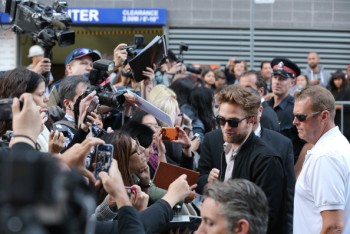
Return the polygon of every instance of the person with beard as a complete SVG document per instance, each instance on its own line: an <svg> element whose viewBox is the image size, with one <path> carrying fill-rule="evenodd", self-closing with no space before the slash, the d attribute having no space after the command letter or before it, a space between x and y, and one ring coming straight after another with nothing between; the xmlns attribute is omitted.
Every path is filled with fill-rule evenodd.
<svg viewBox="0 0 350 234"><path fill-rule="evenodd" d="M258 185L265 193L269 202L269 216L268 233L288 233L283 231L283 227L290 221L283 210L286 201L287 187L285 180L285 169L283 165L281 156L268 146L264 141L254 134L253 127L257 120L260 104L260 98L240 86L228 86L219 93L217 97L219 108L219 113L216 118L217 122L221 129L225 144L220 144L220 139L217 135L217 130L206 134L201 149L201 155L198 168L200 175L198 182L197 192L201 194L205 184L220 180L221 181L238 178L244 178Z"/></svg>

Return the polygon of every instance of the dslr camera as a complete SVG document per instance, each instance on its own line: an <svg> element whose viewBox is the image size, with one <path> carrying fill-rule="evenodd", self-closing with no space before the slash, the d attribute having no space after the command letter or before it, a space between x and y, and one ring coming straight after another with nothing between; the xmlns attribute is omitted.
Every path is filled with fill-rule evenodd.
<svg viewBox="0 0 350 234"><path fill-rule="evenodd" d="M114 92L109 82L107 79L110 73L114 71L114 67L115 65L113 61L102 59L93 62L93 68L90 72L89 79L91 86L84 94L83 97L86 97L90 93L95 90L99 99L99 104L109 106L115 108L119 108L124 103L125 99L124 95L125 91L118 92Z"/></svg>
<svg viewBox="0 0 350 234"><path fill-rule="evenodd" d="M183 63L184 63L183 54L184 51L188 51L189 47L188 45L182 42L181 42L179 46L179 51L178 62ZM186 71L191 72L189 73L201 74L202 70L201 68L197 67L195 67L191 64L184 64L186 67Z"/></svg>
<svg viewBox="0 0 350 234"><path fill-rule="evenodd" d="M127 58L124 63L124 65L125 65L141 51L144 47L144 36L140 34L135 34L134 37L134 44L125 48L127 52Z"/></svg>

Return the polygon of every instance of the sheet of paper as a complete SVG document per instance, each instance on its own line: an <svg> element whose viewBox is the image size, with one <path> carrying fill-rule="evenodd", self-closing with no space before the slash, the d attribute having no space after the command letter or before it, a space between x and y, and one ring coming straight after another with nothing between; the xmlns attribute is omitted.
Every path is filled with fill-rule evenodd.
<svg viewBox="0 0 350 234"><path fill-rule="evenodd" d="M154 117L162 122L167 125L173 127L174 125L171 120L170 116L152 104L146 100L134 93L128 90L126 92L136 97L137 101L137 107L144 111L153 115Z"/></svg>

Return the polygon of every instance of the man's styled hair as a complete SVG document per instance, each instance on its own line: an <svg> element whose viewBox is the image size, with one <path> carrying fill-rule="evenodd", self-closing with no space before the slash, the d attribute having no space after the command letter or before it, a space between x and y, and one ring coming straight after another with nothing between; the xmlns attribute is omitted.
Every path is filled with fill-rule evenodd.
<svg viewBox="0 0 350 234"><path fill-rule="evenodd" d="M329 90L326 89L318 85L313 85L315 86L310 86L304 89L296 95L295 100L295 101L304 100L309 98L311 102L311 107L314 112L320 111L327 110L330 112L332 121L334 121L335 113L335 101L334 97Z"/></svg>
<svg viewBox="0 0 350 234"><path fill-rule="evenodd" d="M234 179L223 182L208 183L205 187L203 192L204 198L211 198L218 203L221 214L226 218L228 225L227 229L230 234L240 219L244 219L248 221L249 225L249 233L260 234L266 234L268 223L268 202L265 194L260 187L245 179Z"/></svg>
<svg viewBox="0 0 350 234"><path fill-rule="evenodd" d="M217 99L219 106L223 103L235 104L238 105L246 112L247 116L252 117L256 117L258 114L258 109L260 106L260 99L248 91L243 87L239 86L235 86L229 85L231 86L228 86L218 93L217 98Z"/></svg>
<svg viewBox="0 0 350 234"><path fill-rule="evenodd" d="M79 76L66 76L62 81L60 84L59 91L59 96L61 105L64 110L65 110L65 107L63 103L65 99L67 99L73 101L75 96L76 96L76 89L79 83L84 83L88 85L90 84L88 78L82 75L77 75Z"/></svg>
<svg viewBox="0 0 350 234"><path fill-rule="evenodd" d="M264 81L260 74L256 71L254 70L250 70L245 72L240 76L243 77L253 75L257 78L256 79L255 85L256 85L258 89L262 87L264 87Z"/></svg>

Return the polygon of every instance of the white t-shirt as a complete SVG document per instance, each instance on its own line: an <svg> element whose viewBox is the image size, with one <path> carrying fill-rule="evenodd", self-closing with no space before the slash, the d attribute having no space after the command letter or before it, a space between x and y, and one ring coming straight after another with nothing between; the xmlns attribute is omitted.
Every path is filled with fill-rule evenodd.
<svg viewBox="0 0 350 234"><path fill-rule="evenodd" d="M294 203L294 212L293 233L298 234L311 234L320 233L322 226L322 218L320 212L327 210L344 210L344 228L343 233L350 233L350 145L346 138L341 133L338 127L334 127L322 136L311 150L307 152L302 170L298 178L296 183Z"/></svg>

